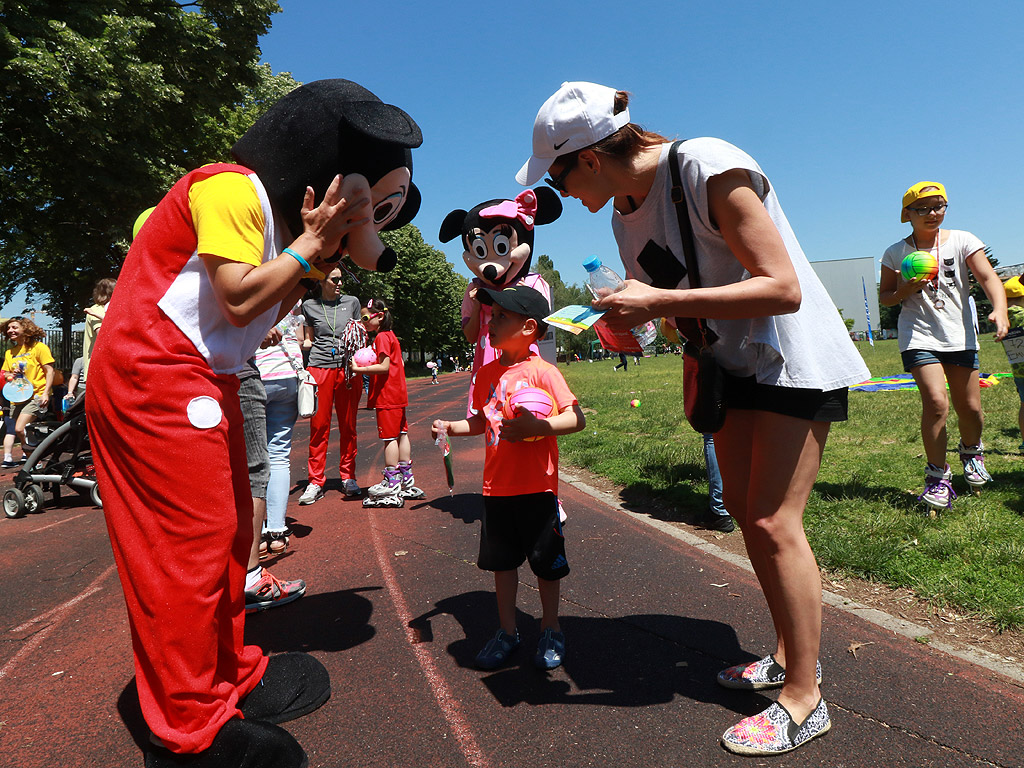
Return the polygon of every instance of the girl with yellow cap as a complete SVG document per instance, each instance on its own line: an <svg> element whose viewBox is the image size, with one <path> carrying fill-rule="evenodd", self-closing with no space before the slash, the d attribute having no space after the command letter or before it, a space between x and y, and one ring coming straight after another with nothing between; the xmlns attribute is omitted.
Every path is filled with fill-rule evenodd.
<svg viewBox="0 0 1024 768"><path fill-rule="evenodd" d="M978 338L973 304L969 299L969 268L994 306L987 319L996 325L996 340L1001 340L1008 332L1005 295L999 279L985 254L983 241L967 231L941 229L948 203L945 187L938 182L922 181L907 189L902 200L901 221L912 225L912 233L886 249L882 259L879 300L883 306L901 305L898 326L899 347L905 370L913 375L923 401L921 428L926 457L925 488L920 498L933 510L949 508L956 496L951 483L952 473L945 460L947 445L946 424L950 400L958 417L960 440L958 448L966 482L973 490L992 480L984 465L979 377ZM936 258L938 274L905 281L901 275L902 260L914 251L926 251Z"/></svg>

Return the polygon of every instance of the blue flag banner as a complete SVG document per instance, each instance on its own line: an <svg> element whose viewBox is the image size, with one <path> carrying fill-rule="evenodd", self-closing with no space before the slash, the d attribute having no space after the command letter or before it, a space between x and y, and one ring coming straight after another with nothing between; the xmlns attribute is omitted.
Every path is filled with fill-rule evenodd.
<svg viewBox="0 0 1024 768"><path fill-rule="evenodd" d="M871 328L871 324L869 304L866 289L866 282L862 276L862 285L864 296L865 308L867 327L867 337L871 346L873 347L873 336Z"/></svg>

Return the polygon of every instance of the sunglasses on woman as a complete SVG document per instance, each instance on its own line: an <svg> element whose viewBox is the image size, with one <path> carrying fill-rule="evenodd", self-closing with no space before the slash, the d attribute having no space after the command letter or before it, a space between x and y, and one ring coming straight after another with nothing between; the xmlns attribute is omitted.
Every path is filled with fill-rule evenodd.
<svg viewBox="0 0 1024 768"><path fill-rule="evenodd" d="M343 278L340 276L334 276L336 277L331 277L327 278L329 281L335 285L340 285L342 282Z"/></svg>
<svg viewBox="0 0 1024 768"><path fill-rule="evenodd" d="M546 183L558 192L568 194L564 184L568 175L575 166L578 157L574 156L567 161L564 168L556 175L544 178Z"/></svg>

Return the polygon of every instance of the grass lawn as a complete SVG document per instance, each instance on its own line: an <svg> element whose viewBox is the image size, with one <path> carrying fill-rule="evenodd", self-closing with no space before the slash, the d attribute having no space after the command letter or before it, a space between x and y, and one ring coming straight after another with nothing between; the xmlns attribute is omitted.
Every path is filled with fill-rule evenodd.
<svg viewBox="0 0 1024 768"><path fill-rule="evenodd" d="M999 631L1024 628L1024 464L1016 418L1019 400L1011 379L1003 379L999 385L981 390L985 421L986 466L996 481L975 498L968 492L955 451L958 438L955 414L951 411L948 426L953 483L959 496L951 509L931 519L917 498L923 487L924 461L920 436L920 397L917 390L850 394L850 421L833 426L805 518L807 533L821 565L838 573L908 588L937 604L981 617ZM588 416L587 429L559 439L563 462L588 469L624 487L623 500L654 500L668 519L691 520L706 510L707 494L701 439L686 423L682 410L681 359L675 355L644 359L641 365L613 372L616 359L559 366ZM895 339L857 345L874 377L903 373ZM1010 371L1003 348L987 336L980 352L982 373ZM633 397L642 401L639 408L629 406Z"/></svg>

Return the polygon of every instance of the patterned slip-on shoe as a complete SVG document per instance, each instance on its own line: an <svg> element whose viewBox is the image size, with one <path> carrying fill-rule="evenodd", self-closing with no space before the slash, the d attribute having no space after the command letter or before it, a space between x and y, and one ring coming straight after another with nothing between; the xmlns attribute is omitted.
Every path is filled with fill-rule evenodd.
<svg viewBox="0 0 1024 768"><path fill-rule="evenodd" d="M776 702L757 715L743 719L724 733L721 738L722 747L733 753L745 755L773 755L791 751L811 740L826 733L832 727L827 708L823 699L819 699L817 706L802 724L797 725L785 707Z"/></svg>
<svg viewBox="0 0 1024 768"><path fill-rule="evenodd" d="M717 681L721 686L732 689L745 690L758 690L781 687L785 681L785 670L771 654L757 661L734 666L721 671L717 676ZM816 665L816 676L818 685L823 682L820 661Z"/></svg>

